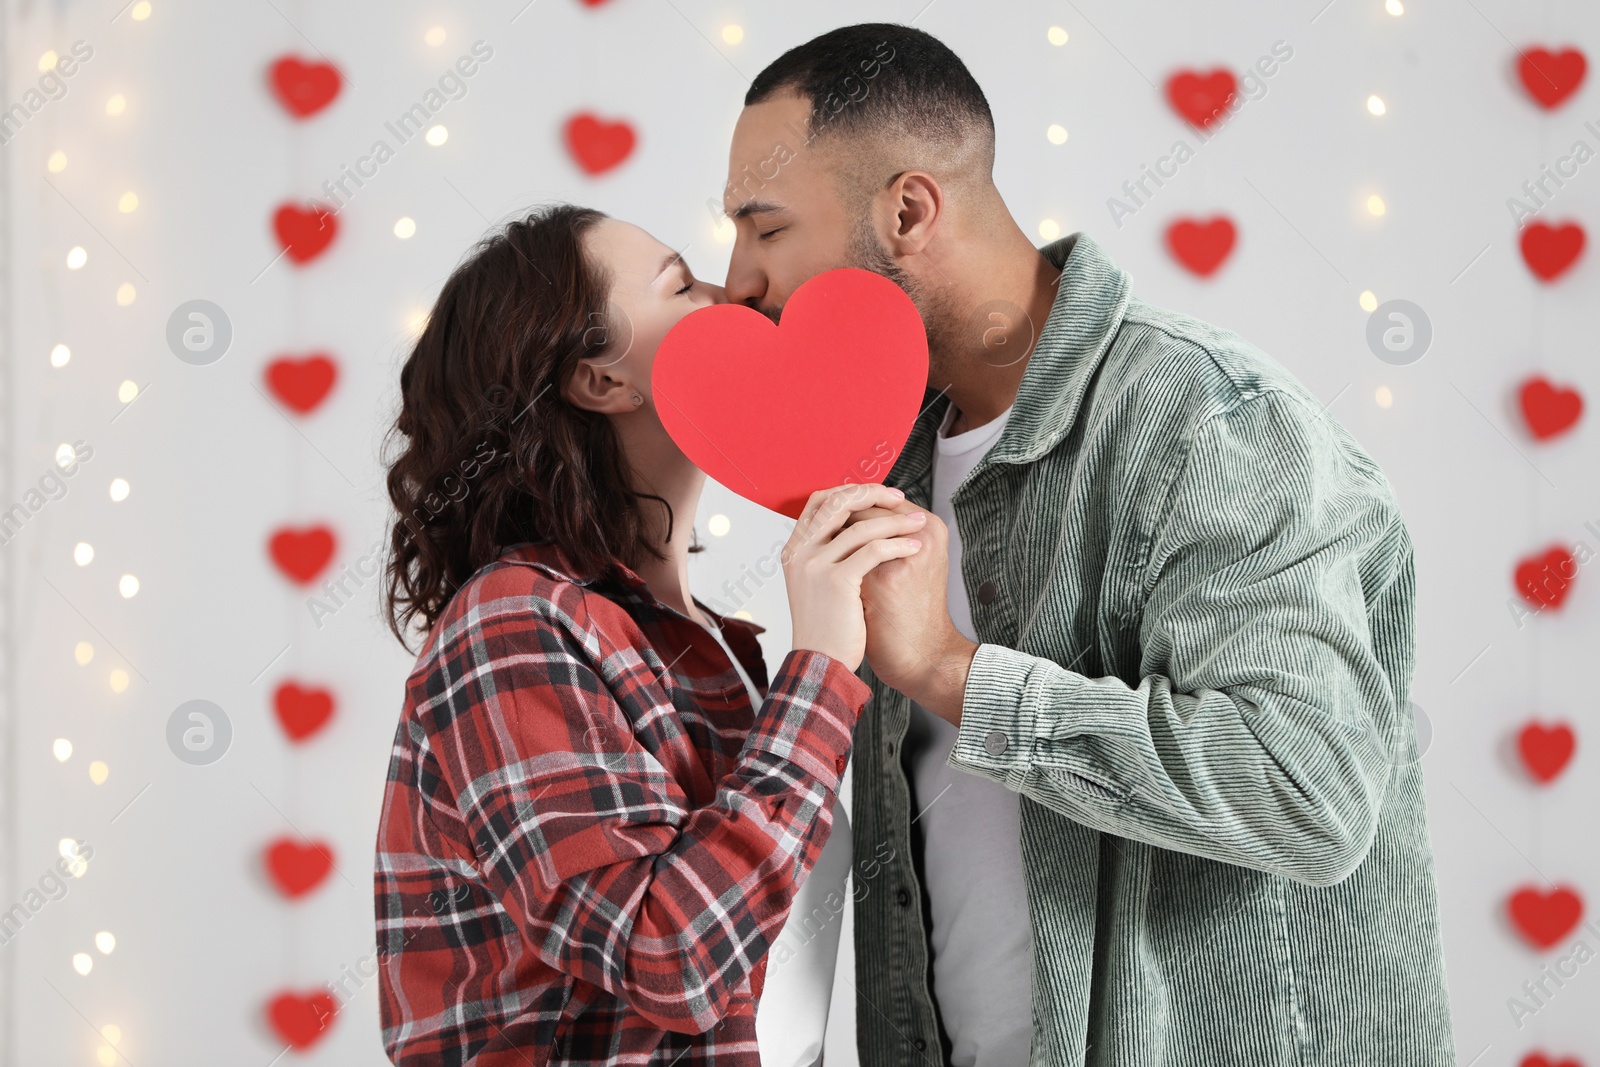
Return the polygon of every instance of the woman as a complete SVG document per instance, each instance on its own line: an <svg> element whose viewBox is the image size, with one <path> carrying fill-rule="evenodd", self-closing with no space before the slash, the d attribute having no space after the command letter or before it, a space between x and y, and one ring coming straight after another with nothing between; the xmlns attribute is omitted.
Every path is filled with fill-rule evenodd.
<svg viewBox="0 0 1600 1067"><path fill-rule="evenodd" d="M831 836L837 790L868 689L854 674L865 652L861 578L880 562L916 553L923 516L899 513L849 522L856 512L900 503L900 493L875 484L843 486L813 494L782 554L794 639L769 688L753 624L715 613L688 593L693 514L705 479L663 431L650 385L657 344L685 313L727 299L646 232L588 209L559 206L538 211L486 239L448 280L401 374L400 446L387 482L395 511L386 594L395 635L426 632L395 739L379 833L375 884L384 1046L397 1065L678 1064L767 1065L817 1061L832 969L768 965L768 956ZM850 845L844 836L830 875L842 890Z"/></svg>

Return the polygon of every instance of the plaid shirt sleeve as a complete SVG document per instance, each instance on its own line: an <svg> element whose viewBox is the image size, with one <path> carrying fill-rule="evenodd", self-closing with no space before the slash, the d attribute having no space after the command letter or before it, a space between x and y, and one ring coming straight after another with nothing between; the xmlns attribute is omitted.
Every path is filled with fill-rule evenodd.
<svg viewBox="0 0 1600 1067"><path fill-rule="evenodd" d="M486 595L437 633L432 666L414 677L413 713L422 730L419 780L434 783L429 812L471 843L483 879L545 964L612 993L654 1026L696 1034L716 1027L745 979L759 992L768 947L778 935L795 891L821 852L832 826L831 805L869 688L839 661L817 651L795 650L785 656L731 772L717 782L711 803L698 807L636 737L631 722L662 702L664 670L653 653L615 642L619 629L597 597L572 584L554 584L550 598Z"/></svg>

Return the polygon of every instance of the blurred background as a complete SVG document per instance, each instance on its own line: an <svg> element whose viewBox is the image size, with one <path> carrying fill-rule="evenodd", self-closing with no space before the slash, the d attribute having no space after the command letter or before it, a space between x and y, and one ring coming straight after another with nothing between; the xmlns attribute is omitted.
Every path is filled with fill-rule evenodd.
<svg viewBox="0 0 1600 1067"><path fill-rule="evenodd" d="M1600 396L1595 320L1600 260L1583 235L1600 224L1600 100L1585 60L1600 48L1600 8L1586 0L1090 0L996 4L951 0L779 5L695 0L345 0L4 0L0 133L0 448L0 1065L380 1063L370 867L384 774L411 658L387 632L376 603L386 514L381 441L395 411L397 366L442 280L484 230L548 199L577 200L642 225L720 283L732 235L719 210L730 136L749 79L785 49L847 21L909 21L951 43L988 93L998 128L997 180L1016 218L1039 242L1087 231L1133 276L1135 294L1237 330L1291 369L1374 456L1392 480L1416 544L1420 587L1416 700L1461 1064L1600 1063L1600 935L1583 906L1600 894L1599 783L1588 744L1600 722L1593 668L1600 645L1600 435L1582 403ZM730 589L789 530L787 522L711 484L697 519L696 594L759 621L770 665L789 648L782 581ZM854 994L840 981L827 1062L853 1064ZM327 1028L305 1027L319 1007L337 1009Z"/></svg>

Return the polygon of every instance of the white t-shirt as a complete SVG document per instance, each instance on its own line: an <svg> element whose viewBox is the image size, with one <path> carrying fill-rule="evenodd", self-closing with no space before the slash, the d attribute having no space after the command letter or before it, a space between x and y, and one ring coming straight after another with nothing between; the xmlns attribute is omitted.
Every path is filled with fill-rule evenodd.
<svg viewBox="0 0 1600 1067"><path fill-rule="evenodd" d="M788 916L769 952L765 980L756 1013L757 1040L762 1067L811 1067L821 1061L847 892L845 882L851 866L852 839L846 808L835 796L832 806L833 828L818 859L796 893ZM708 628L718 640L746 686L753 708L759 709L763 701L751 679L714 624Z"/></svg>
<svg viewBox="0 0 1600 1067"><path fill-rule="evenodd" d="M957 770L946 762L958 732L955 726L914 703L904 747L922 841L922 873L930 904L933 992L952 1047L953 1067L1014 1067L1027 1062L1031 1040L1032 942L1021 855L1019 794L994 781ZM999 437L1012 409L984 425L952 437L945 436L957 413L953 403L936 437L931 490L932 509L949 528L949 577L947 604L955 629L976 642L961 568L961 543L949 497Z"/></svg>

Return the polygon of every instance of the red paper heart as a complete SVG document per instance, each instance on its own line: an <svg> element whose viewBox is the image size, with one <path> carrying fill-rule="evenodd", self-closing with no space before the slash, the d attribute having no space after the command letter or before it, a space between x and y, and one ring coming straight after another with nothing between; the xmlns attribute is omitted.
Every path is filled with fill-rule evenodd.
<svg viewBox="0 0 1600 1067"><path fill-rule="evenodd" d="M1570 222L1557 227L1534 221L1524 228L1520 240L1521 251L1526 263L1536 276L1545 281L1551 281L1567 271L1579 257L1585 246L1586 234L1581 226Z"/></svg>
<svg viewBox="0 0 1600 1067"><path fill-rule="evenodd" d="M333 868L331 846L318 842L303 845L292 838L280 838L268 846L265 856L265 862L273 881L284 895L292 899L304 895L321 883Z"/></svg>
<svg viewBox="0 0 1600 1067"><path fill-rule="evenodd" d="M1536 439L1544 440L1560 435L1575 425L1582 415L1583 403L1581 395L1575 390L1556 386L1540 376L1524 382L1519 397L1522 411L1531 433Z"/></svg>
<svg viewBox="0 0 1600 1067"><path fill-rule="evenodd" d="M302 264L308 262L323 253L335 238L337 231L336 214L315 203L304 206L289 204L281 205L274 216L274 229L279 242L291 261Z"/></svg>
<svg viewBox="0 0 1600 1067"><path fill-rule="evenodd" d="M1513 924L1527 941L1540 948L1549 948L1558 943L1578 925L1583 913L1583 902L1576 892L1566 887L1558 887L1547 894L1531 887L1525 887L1515 892L1508 903Z"/></svg>
<svg viewBox="0 0 1600 1067"><path fill-rule="evenodd" d="M321 688L303 688L293 683L284 683L276 689L274 696L275 711L282 727L292 741L302 741L319 731L332 717L335 705L332 692Z"/></svg>
<svg viewBox="0 0 1600 1067"><path fill-rule="evenodd" d="M1530 722L1519 732L1518 749L1525 767L1536 780L1547 783L1558 777L1568 764L1575 750L1575 737L1569 725L1560 724L1547 728L1538 722Z"/></svg>
<svg viewBox="0 0 1600 1067"><path fill-rule="evenodd" d="M304 995L287 992L281 993L269 1002L267 1012L272 1028L283 1042L298 1050L309 1048L324 1036L338 1013L338 1004L329 992L319 991Z"/></svg>
<svg viewBox="0 0 1600 1067"><path fill-rule="evenodd" d="M335 551L336 541L332 530L323 525L303 529L283 528L273 534L269 543L270 554L277 566L287 577L300 584L308 584L324 569Z"/></svg>
<svg viewBox="0 0 1600 1067"><path fill-rule="evenodd" d="M620 164L631 154L636 142L635 130L626 121L604 122L590 113L580 113L569 119L564 127L564 135L569 152L582 169L591 176L600 174Z"/></svg>
<svg viewBox="0 0 1600 1067"><path fill-rule="evenodd" d="M294 56L285 56L278 59L270 68L269 82L283 107L297 118L306 118L320 111L333 101L340 92L342 80L337 68L327 62L303 62Z"/></svg>
<svg viewBox="0 0 1600 1067"><path fill-rule="evenodd" d="M1181 219L1170 225L1166 233L1167 244L1172 255L1183 267L1200 276L1209 276L1226 260L1235 245L1237 229L1230 219L1220 216L1204 222L1191 219Z"/></svg>
<svg viewBox="0 0 1600 1067"><path fill-rule="evenodd" d="M1532 97L1545 109L1555 108L1575 92L1585 77L1587 65L1585 56L1580 50L1570 48L1559 52L1551 52L1543 48L1532 48L1524 51L1519 59L1518 72L1524 86Z"/></svg>
<svg viewBox="0 0 1600 1067"><path fill-rule="evenodd" d="M740 304L713 305L690 313L669 331L656 352L652 380L658 415L671 438L700 469L734 493L795 519L812 492L848 483L881 483L897 459L920 410L929 370L925 327L912 301L894 282L867 270L843 268L820 273L800 286L788 300L778 327L757 310Z"/></svg>
<svg viewBox="0 0 1600 1067"><path fill-rule="evenodd" d="M1184 70L1173 74L1166 83L1166 94L1170 104L1176 112L1195 126L1210 127L1226 114L1227 106L1237 89L1237 80L1232 72L1220 68L1205 74Z"/></svg>
<svg viewBox="0 0 1600 1067"><path fill-rule="evenodd" d="M282 356L268 365L266 376L268 387L285 404L299 413L308 413L316 408L332 389L337 377L337 365L325 355L317 353L298 360Z"/></svg>
<svg viewBox="0 0 1600 1067"><path fill-rule="evenodd" d="M1580 1061L1574 1058L1564 1058L1558 1061L1552 1061L1541 1053L1531 1053L1520 1061L1519 1067L1583 1067Z"/></svg>
<svg viewBox="0 0 1600 1067"><path fill-rule="evenodd" d="M1571 553L1558 545L1540 556L1527 558L1519 563L1515 572L1515 583L1524 599L1537 607L1559 608L1566 598L1577 574L1577 564Z"/></svg>

